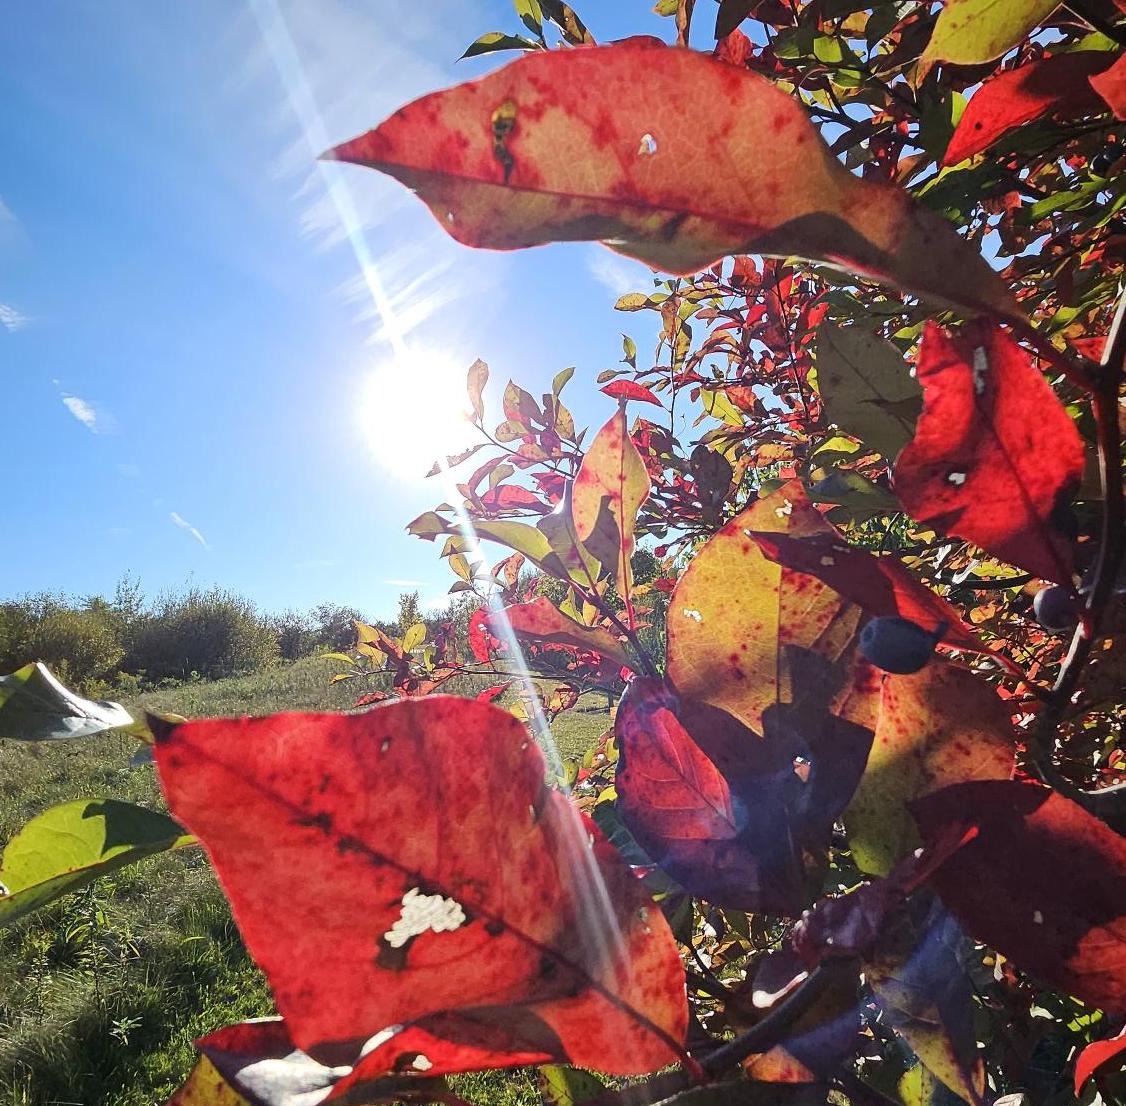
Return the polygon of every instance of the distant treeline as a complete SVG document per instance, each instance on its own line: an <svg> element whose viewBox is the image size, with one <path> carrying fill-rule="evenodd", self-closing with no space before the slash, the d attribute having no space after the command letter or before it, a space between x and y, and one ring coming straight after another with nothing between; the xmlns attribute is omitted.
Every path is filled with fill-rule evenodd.
<svg viewBox="0 0 1126 1106"><path fill-rule="evenodd" d="M79 600L59 594L40 593L0 602L0 675L31 661L43 661L66 682L89 694L128 693L145 687L198 678L213 679L243 674L280 662L327 650L347 650L355 643L355 620L365 621L397 637L414 622L424 621L434 628L441 619L423 617L416 592L401 595L399 615L393 622L367 619L357 608L324 603L305 613L291 610L276 615L260 611L252 601L227 589L191 587L147 601L136 582L126 577L118 586L113 597L93 596ZM457 603L449 615L461 622L463 603Z"/></svg>

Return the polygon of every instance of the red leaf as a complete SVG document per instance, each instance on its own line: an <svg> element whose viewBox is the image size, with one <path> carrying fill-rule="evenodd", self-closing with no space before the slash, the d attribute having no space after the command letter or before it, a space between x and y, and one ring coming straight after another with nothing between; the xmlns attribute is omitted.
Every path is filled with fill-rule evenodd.
<svg viewBox="0 0 1126 1106"><path fill-rule="evenodd" d="M877 557L863 549L849 546L832 534L795 537L782 533L766 533L747 530L748 534L768 559L793 570L814 576L842 596L861 606L872 616L898 615L934 631L941 622L948 626L942 640L953 647L985 653L989 651L951 604L919 581L896 559L886 556Z"/></svg>
<svg viewBox="0 0 1126 1106"><path fill-rule="evenodd" d="M558 1039L537 1017L505 1020L504 1012L485 1008L465 1014L438 1014L407 1026L388 1029L364 1041L335 1046L333 1055L318 1060L296 1048L284 1019L264 1019L227 1026L195 1042L201 1058L191 1079L168 1106L236 1106L236 1099L218 1098L217 1075L229 1089L257 1106L297 1106L315 1092L322 1092L317 1102L387 1101L435 1089L435 1078L446 1074L535 1064L565 1059ZM192 1097L198 1082L202 1097ZM263 1069L268 1068L269 1078L263 1079Z"/></svg>
<svg viewBox="0 0 1126 1106"><path fill-rule="evenodd" d="M393 175L423 198L446 231L467 245L498 249L522 248L553 240L613 240L615 250L670 273L693 274L726 254L764 253L824 260L885 279L932 298L1013 318L1023 317L1006 285L940 215L916 204L903 189L859 179L833 157L800 104L765 78L695 51L624 44L559 51L534 51L481 79L431 94L405 106L375 129L325 154Z"/></svg>
<svg viewBox="0 0 1126 1106"><path fill-rule="evenodd" d="M901 452L895 466L894 489L907 511L940 531L974 543L1003 560L1045 578L1070 586L1073 567L1071 544L1059 521L1081 479L1084 463L1084 446L1073 422L1027 354L997 326L984 319L973 322L952 336L930 323L924 334L916 374L924 389L924 410L918 421L914 440Z"/></svg>
<svg viewBox="0 0 1126 1106"><path fill-rule="evenodd" d="M550 508L532 491L522 486L503 484L485 492L480 501L483 510L490 512L513 510L530 510L546 514Z"/></svg>
<svg viewBox="0 0 1126 1106"><path fill-rule="evenodd" d="M1113 65L1101 73L1090 78L1090 84L1119 120L1126 119L1126 55L1120 54Z"/></svg>
<svg viewBox="0 0 1126 1106"><path fill-rule="evenodd" d="M750 39L740 30L736 29L720 39L713 50L713 55L720 61L740 67L744 67L753 53L753 49Z"/></svg>
<svg viewBox="0 0 1126 1106"><path fill-rule="evenodd" d="M202 839L229 897L247 947L264 970L296 1046L310 1053L435 1015L475 1018L483 1006L511 1025L539 1024L572 1063L621 1074L649 1072L679 1058L686 1025L684 977L674 940L659 911L607 841L561 794L546 788L544 759L526 730L509 713L489 704L439 696L388 704L358 716L300 714L187 723L170 729L157 743L156 759L169 807ZM590 896L592 879L601 887L600 908Z"/></svg>
<svg viewBox="0 0 1126 1106"><path fill-rule="evenodd" d="M1100 51L1084 51L1053 55L999 74L986 81L969 101L944 156L944 165L953 165L985 149L1007 131L1028 121L1053 116L1070 119L1102 110L1102 106L1088 78L1106 69L1113 59L1113 55Z"/></svg>
<svg viewBox="0 0 1126 1106"><path fill-rule="evenodd" d="M372 691L365 694L356 699L352 706L355 708L373 705L387 700L393 698L389 693L380 691Z"/></svg>
<svg viewBox="0 0 1126 1106"><path fill-rule="evenodd" d="M502 648L503 642L493 634L489 628L489 612L484 608L478 608L470 617L468 624L467 634L470 647L475 659L481 663L488 663L492 658L493 653Z"/></svg>
<svg viewBox="0 0 1126 1106"><path fill-rule="evenodd" d="M1076 1062L1074 1082L1075 1095L1079 1096L1084 1083L1113 1058L1126 1050L1126 1028L1123 1028L1116 1036L1089 1044L1079 1055Z"/></svg>
<svg viewBox="0 0 1126 1106"><path fill-rule="evenodd" d="M1038 785L1015 781L976 781L950 786L912 802L911 809L928 844L950 833L977 831L930 875L929 882L975 938L999 950L1022 968L1060 990L1112 1013L1126 1013L1126 840L1068 798Z"/></svg>
<svg viewBox="0 0 1126 1106"><path fill-rule="evenodd" d="M476 697L477 701L484 702L493 702L502 696L511 686L514 681L509 680L500 684L489 687L478 693Z"/></svg>
<svg viewBox="0 0 1126 1106"><path fill-rule="evenodd" d="M766 736L761 739L734 717L707 704L679 698L662 680L636 679L629 687L618 712L615 729L620 751L615 783L622 820L657 864L692 893L718 905L793 916L803 905L804 849L824 848L835 817L843 809L862 772L871 738L870 732L835 719L829 729L794 725L786 708L772 707L764 717ZM796 757L807 765L808 779L796 770Z"/></svg>
<svg viewBox="0 0 1126 1106"><path fill-rule="evenodd" d="M505 608L489 616L491 620L506 619L518 639L548 644L569 646L585 651L593 651L618 666L633 668L635 663L622 643L601 627L588 627L565 616L545 596L539 596L530 602Z"/></svg>
<svg viewBox="0 0 1126 1106"><path fill-rule="evenodd" d="M617 380L599 389L605 394L615 399L622 400L636 400L651 403L657 406L662 406L661 402L657 396L648 388L628 380Z"/></svg>

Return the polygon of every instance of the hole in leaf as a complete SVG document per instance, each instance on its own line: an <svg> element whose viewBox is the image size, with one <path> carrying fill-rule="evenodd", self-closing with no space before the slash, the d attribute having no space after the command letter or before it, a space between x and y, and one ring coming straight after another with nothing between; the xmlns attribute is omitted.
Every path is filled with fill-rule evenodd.
<svg viewBox="0 0 1126 1106"><path fill-rule="evenodd" d="M645 133L641 138L638 150L637 152L638 156L653 156L657 151L657 142L653 135L649 133Z"/></svg>

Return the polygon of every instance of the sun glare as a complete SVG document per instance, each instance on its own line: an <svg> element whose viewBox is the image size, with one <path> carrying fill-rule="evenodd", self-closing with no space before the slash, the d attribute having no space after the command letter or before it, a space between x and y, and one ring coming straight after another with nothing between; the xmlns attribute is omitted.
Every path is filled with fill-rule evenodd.
<svg viewBox="0 0 1126 1106"><path fill-rule="evenodd" d="M465 390L467 366L460 365L448 356L413 352L392 358L374 368L362 385L357 404L357 416L361 432L378 464L399 479L414 481L423 479L434 463L467 447L473 441L473 430L465 415L469 405Z"/></svg>

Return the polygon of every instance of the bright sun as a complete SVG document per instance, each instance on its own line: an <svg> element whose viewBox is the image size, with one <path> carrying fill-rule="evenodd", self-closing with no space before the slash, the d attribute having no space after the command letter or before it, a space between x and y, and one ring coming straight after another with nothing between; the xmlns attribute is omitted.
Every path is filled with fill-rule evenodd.
<svg viewBox="0 0 1126 1106"><path fill-rule="evenodd" d="M361 432L378 463L398 479L421 481L434 462L467 447L473 440L473 431L465 416L469 406L466 390L466 369L447 355L420 352L392 358L374 368L361 387L356 412Z"/></svg>

